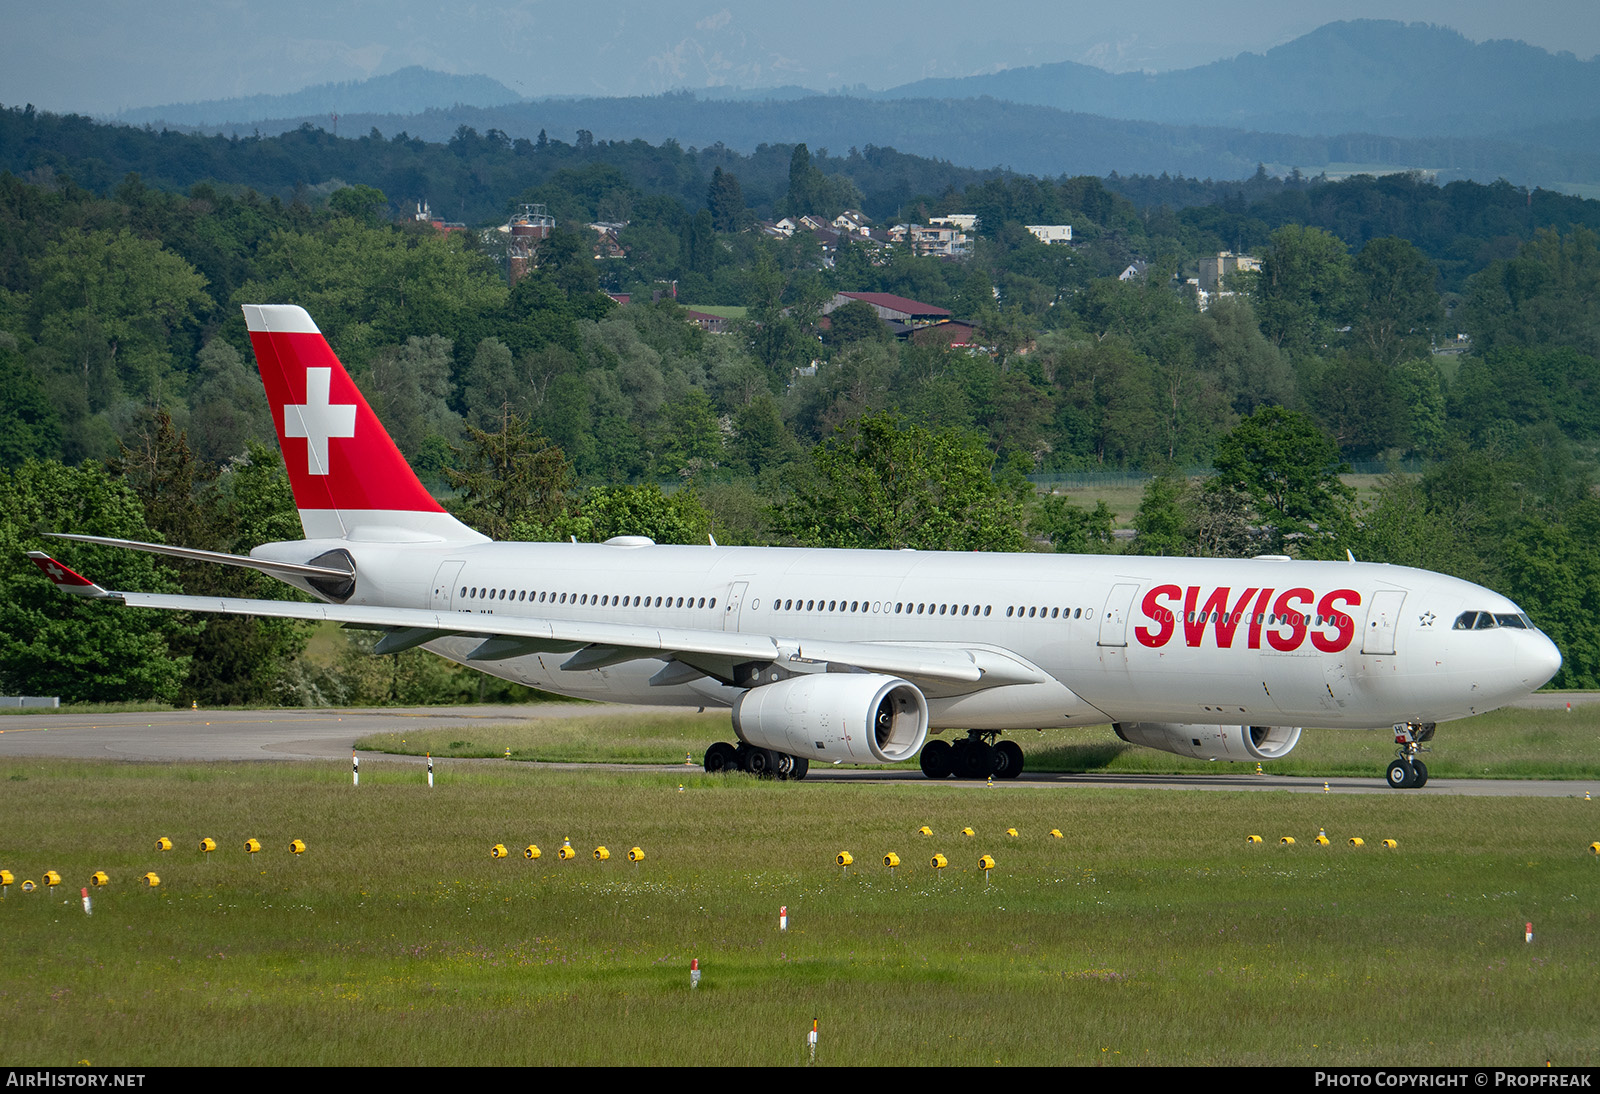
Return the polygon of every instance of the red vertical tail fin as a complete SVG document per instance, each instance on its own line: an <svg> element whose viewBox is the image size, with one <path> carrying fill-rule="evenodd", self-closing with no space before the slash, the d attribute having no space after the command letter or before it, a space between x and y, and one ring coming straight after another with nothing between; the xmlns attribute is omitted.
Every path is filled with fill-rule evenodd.
<svg viewBox="0 0 1600 1094"><path fill-rule="evenodd" d="M449 515L420 482L304 308L288 305L246 305L243 309L304 531L308 539L351 538L355 539L477 541L484 538Z"/></svg>

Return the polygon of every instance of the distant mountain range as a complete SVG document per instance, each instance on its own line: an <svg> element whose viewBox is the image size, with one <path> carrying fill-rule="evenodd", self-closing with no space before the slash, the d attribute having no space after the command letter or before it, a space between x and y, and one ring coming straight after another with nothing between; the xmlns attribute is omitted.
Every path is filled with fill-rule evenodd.
<svg viewBox="0 0 1600 1094"><path fill-rule="evenodd" d="M586 129L598 139L639 139L750 150L761 144L806 142L835 150L876 144L977 168L1000 166L1036 175L1144 173L1239 179L1262 163L1275 172L1421 169L1441 179L1511 180L1600 196L1600 64L1506 40L1475 44L1453 30L1429 25L1369 20L1330 24L1276 49L1171 73L1114 73L1066 62L956 79L925 80L884 91L823 94L800 88L672 94L640 98L523 100L497 81L410 69L359 83L316 87L299 93L130 111L114 119L233 134L276 133L308 123L328 129L328 113L339 112L341 133L383 132L444 141L462 125L533 139L542 129L560 140Z"/></svg>
<svg viewBox="0 0 1600 1094"><path fill-rule="evenodd" d="M1357 132L1397 136L1483 136L1600 114L1600 60L1583 61L1514 41L1474 43L1452 29L1418 23L1364 20L1329 24L1264 54L1247 53L1200 67L1163 73L1110 73L1088 66L1066 62L956 79L928 79L864 96L875 98L973 98L982 96L1116 118L1276 132L1310 136Z"/></svg>
<svg viewBox="0 0 1600 1094"><path fill-rule="evenodd" d="M520 101L522 97L496 80L480 75L458 76L411 65L389 74L360 81L320 84L290 94L249 96L184 104L171 104L128 110L106 119L131 125L160 124L194 127L235 125L276 118L323 117L360 113L407 114L457 105L493 106Z"/></svg>

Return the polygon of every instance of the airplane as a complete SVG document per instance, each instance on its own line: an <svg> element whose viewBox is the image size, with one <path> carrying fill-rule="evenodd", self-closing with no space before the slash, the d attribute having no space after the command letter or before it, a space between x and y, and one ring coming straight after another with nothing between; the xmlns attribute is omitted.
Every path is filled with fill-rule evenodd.
<svg viewBox="0 0 1600 1094"><path fill-rule="evenodd" d="M63 532L59 538L258 569L318 598L317 603L107 591L41 551L29 555L62 592L130 607L320 620L381 631L377 655L418 647L505 679L568 696L640 704L729 708L737 742L712 743L703 769L799 780L812 763L886 765L916 757L928 778L1016 778L1024 753L1003 731L1111 724L1122 741L1199 759L1265 762L1289 755L1305 727L1393 728L1397 749L1386 778L1393 788L1422 787L1429 776L1421 756L1439 724L1499 707L1543 686L1562 664L1556 645L1508 598L1463 580L1415 568L1344 561L1135 557L657 545L643 536L620 536L599 544L494 542L450 516L421 484L305 310L288 304L243 307L306 538L257 546L246 556Z"/></svg>

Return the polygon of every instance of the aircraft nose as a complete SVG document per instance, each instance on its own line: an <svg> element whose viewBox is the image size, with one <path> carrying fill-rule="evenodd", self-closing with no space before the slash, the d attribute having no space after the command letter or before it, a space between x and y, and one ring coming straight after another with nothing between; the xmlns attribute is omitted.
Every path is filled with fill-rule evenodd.
<svg viewBox="0 0 1600 1094"><path fill-rule="evenodd" d="M1540 632L1526 636L1529 640L1519 644L1516 656L1516 666L1525 684L1530 690L1537 689L1550 680L1561 667L1562 657L1558 648L1548 637Z"/></svg>

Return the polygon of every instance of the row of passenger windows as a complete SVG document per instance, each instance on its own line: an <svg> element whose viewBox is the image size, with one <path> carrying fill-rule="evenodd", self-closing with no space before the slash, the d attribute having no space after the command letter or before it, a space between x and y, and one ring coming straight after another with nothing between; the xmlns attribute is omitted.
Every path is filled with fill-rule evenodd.
<svg viewBox="0 0 1600 1094"><path fill-rule="evenodd" d="M880 612L889 610L885 602L829 600L799 600L786 598L773 601L772 611ZM894 614L953 616L990 616L994 610L992 605L915 603L897 602L893 606ZM1007 606L1005 614L1007 618L1083 618L1084 609L1032 606ZM759 601L753 601L752 607L759 608Z"/></svg>
<svg viewBox="0 0 1600 1094"><path fill-rule="evenodd" d="M464 600L509 601L583 606L628 607L715 608L716 598L675 597L620 596L544 591L494 589L474 587L461 587L460 598Z"/></svg>
<svg viewBox="0 0 1600 1094"><path fill-rule="evenodd" d="M1321 615L1309 615L1302 613L1260 613L1228 612L1188 612L1184 619L1189 623L1221 623L1225 625L1245 623L1260 625L1322 626L1326 625L1349 627L1354 625L1352 617L1337 614ZM1175 612L1164 609L1159 609L1151 615L1156 622L1176 622Z"/></svg>
<svg viewBox="0 0 1600 1094"><path fill-rule="evenodd" d="M1535 629L1529 617L1520 613L1498 613L1469 611L1461 614L1454 623L1453 630L1482 630L1503 627L1519 629Z"/></svg>

